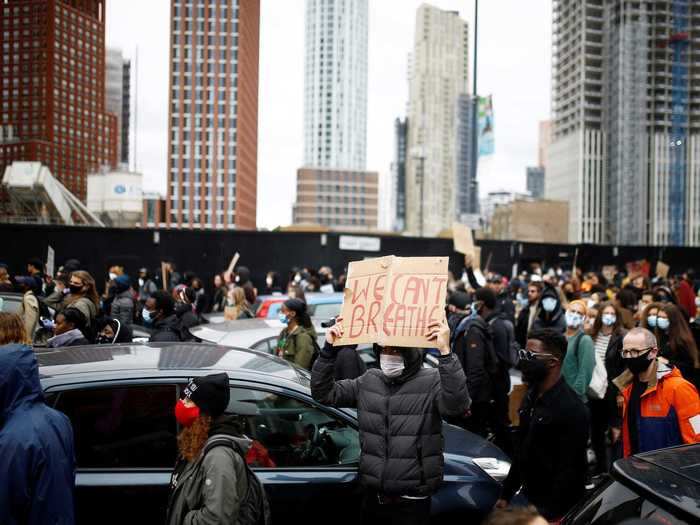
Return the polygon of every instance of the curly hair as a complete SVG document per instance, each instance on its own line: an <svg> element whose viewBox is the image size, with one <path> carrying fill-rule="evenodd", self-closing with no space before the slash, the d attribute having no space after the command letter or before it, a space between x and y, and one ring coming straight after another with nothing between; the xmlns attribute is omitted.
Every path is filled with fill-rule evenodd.
<svg viewBox="0 0 700 525"><path fill-rule="evenodd" d="M177 438L177 443L179 452L182 457L189 462L193 461L199 454L203 448L208 438L212 420L210 416L202 414L189 427L185 427L180 433Z"/></svg>
<svg viewBox="0 0 700 525"><path fill-rule="evenodd" d="M22 318L18 314L5 312L0 312L0 345L16 343L23 344L30 344L32 343L26 332Z"/></svg>

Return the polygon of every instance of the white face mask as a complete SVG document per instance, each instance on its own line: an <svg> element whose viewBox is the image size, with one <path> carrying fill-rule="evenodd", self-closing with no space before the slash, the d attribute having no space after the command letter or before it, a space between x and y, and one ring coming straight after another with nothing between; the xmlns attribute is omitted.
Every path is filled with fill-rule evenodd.
<svg viewBox="0 0 700 525"><path fill-rule="evenodd" d="M143 286L145 282L143 278L139 278L138 281L139 282L139 286Z"/></svg>
<svg viewBox="0 0 700 525"><path fill-rule="evenodd" d="M403 371L405 366L403 357L400 355L392 355L380 354L380 366L383 372L386 376L391 378L398 377Z"/></svg>
<svg viewBox="0 0 700 525"><path fill-rule="evenodd" d="M110 280L114 280L118 277L116 273L110 272L109 275Z"/></svg>
<svg viewBox="0 0 700 525"><path fill-rule="evenodd" d="M267 277L266 279L266 283L268 287L271 287L273 283L273 278L271 277Z"/></svg>
<svg viewBox="0 0 700 525"><path fill-rule="evenodd" d="M567 326L574 328L578 328L582 323L584 318L582 314L575 312L567 311L565 315Z"/></svg>

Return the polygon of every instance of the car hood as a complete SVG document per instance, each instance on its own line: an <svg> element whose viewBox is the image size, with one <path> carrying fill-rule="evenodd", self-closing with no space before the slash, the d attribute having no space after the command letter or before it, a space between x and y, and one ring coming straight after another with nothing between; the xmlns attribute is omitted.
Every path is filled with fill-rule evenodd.
<svg viewBox="0 0 700 525"><path fill-rule="evenodd" d="M475 434L454 425L443 423L444 448L446 454L473 458L488 457L504 461L510 461L507 455L495 445L487 440Z"/></svg>

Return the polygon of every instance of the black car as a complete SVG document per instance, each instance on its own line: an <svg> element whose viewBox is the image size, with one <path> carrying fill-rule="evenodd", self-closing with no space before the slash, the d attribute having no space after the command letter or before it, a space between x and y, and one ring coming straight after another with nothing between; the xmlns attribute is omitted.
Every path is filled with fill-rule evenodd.
<svg viewBox="0 0 700 525"><path fill-rule="evenodd" d="M643 519L668 525L700 523L700 445L686 445L636 455L616 462L613 467L610 480L604 484L584 502L576 508L562 521L562 525L611 525L620 523L628 519Z"/></svg>
<svg viewBox="0 0 700 525"><path fill-rule="evenodd" d="M70 347L38 355L40 376L48 404L68 415L74 427L77 462L77 510L79 523L160 523L164 519L170 474L176 457L176 436L179 430L172 409L190 377L224 371L230 376L231 398L228 412L239 415L247 435L255 441L254 455L247 457L264 484L270 497L274 523L358 523L360 504L357 470L360 449L355 410L337 410L319 404L310 397L309 373L278 358L259 352L205 344L161 343ZM434 516L442 522L450 518L482 517L495 503L510 465L505 455L494 445L457 427L445 424L445 482L433 499Z"/></svg>

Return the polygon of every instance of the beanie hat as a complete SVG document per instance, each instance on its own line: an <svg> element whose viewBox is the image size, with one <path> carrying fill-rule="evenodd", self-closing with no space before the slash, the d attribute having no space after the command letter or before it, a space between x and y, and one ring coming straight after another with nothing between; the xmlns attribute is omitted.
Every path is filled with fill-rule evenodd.
<svg viewBox="0 0 700 525"><path fill-rule="evenodd" d="M450 296L448 300L448 304L456 307L461 310L465 310L470 303L470 299L469 295L465 292L459 291L454 291Z"/></svg>
<svg viewBox="0 0 700 525"><path fill-rule="evenodd" d="M215 418L223 414L229 402L230 395L229 390L229 378L226 372L193 378L183 391L184 398L192 400L200 409L201 412Z"/></svg>
<svg viewBox="0 0 700 525"><path fill-rule="evenodd" d="M131 285L130 278L126 275L120 275L114 280L115 284L115 288L118 293L128 290Z"/></svg>

